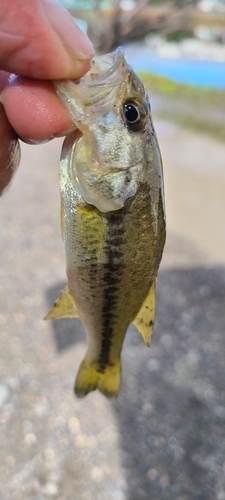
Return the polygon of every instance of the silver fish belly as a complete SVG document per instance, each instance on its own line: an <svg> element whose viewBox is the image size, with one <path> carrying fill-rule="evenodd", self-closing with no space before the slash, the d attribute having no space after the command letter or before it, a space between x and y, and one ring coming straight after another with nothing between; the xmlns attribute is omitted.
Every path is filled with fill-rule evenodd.
<svg viewBox="0 0 225 500"><path fill-rule="evenodd" d="M140 79L126 62L122 48L114 53L97 57L93 61L92 69L77 85L69 81L56 83L57 92L70 111L72 119L81 132L81 137L76 140L76 134L71 134L65 139L60 166L60 187L62 207L62 230L66 253L68 284L45 319L78 316L86 326L89 348L78 372L74 391L79 398L98 388L109 400L116 396L120 387L120 355L124 338L129 324L133 321L149 346L154 323L155 305L155 283L165 241L165 220L162 163L157 140L152 122L148 96Z"/></svg>

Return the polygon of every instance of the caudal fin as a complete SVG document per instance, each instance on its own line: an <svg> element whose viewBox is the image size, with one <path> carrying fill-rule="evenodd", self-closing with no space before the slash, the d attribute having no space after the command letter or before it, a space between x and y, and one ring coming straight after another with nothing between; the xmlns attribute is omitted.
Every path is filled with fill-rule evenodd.
<svg viewBox="0 0 225 500"><path fill-rule="evenodd" d="M121 376L120 360L119 360L111 366L107 366L103 371L98 364L92 364L86 357L83 361L79 369L75 384L75 393L78 398L81 398L87 395L88 393L97 389L101 392L110 400L114 399L117 395L119 391L120 387L120 374Z"/></svg>

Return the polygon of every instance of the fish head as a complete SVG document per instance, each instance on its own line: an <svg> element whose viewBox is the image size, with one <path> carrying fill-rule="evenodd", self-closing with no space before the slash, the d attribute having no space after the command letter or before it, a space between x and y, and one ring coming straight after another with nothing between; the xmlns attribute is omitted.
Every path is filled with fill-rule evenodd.
<svg viewBox="0 0 225 500"><path fill-rule="evenodd" d="M66 162L69 177L74 189L86 203L92 204L102 212L107 212L120 209L136 194L137 190L142 183L147 182L154 188L156 195L162 182L161 158L151 117L151 113L148 95L140 78L126 61L123 48L119 47L115 52L101 56L97 56L93 59L90 71L76 83L68 80L55 82L56 91L67 107L73 122L83 135L71 144L71 140L65 140L64 167Z"/></svg>

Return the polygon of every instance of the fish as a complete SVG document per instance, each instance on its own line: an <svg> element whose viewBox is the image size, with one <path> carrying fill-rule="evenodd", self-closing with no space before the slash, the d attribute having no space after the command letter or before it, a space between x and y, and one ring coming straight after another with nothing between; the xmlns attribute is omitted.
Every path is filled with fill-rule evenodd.
<svg viewBox="0 0 225 500"><path fill-rule="evenodd" d="M79 317L86 327L88 345L86 354L78 371L75 384L75 395L80 398L97 389L110 400L118 395L121 383L121 350L129 324L133 322L149 347L155 318L155 288L158 270L164 248L166 231L162 161L158 143L152 120L148 94L140 77L126 61L123 47L119 47L116 51L93 59L90 71L78 83L68 80L55 81L55 87L58 95L67 108L79 134L72 132L64 139L60 165L61 225L65 248L68 283L45 318L51 320L67 317Z"/></svg>

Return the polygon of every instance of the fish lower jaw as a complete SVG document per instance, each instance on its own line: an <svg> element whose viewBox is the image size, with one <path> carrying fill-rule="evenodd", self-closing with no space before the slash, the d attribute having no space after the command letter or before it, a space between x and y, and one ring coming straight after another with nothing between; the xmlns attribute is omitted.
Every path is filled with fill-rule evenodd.
<svg viewBox="0 0 225 500"><path fill-rule="evenodd" d="M140 183L144 181L145 173L141 163L136 164L125 167L105 165L101 159L87 152L87 143L82 137L73 144L72 149L65 154L64 160L71 184L71 189L73 188L78 195L80 195L84 202L97 208L100 212L105 213L120 210L136 193ZM90 136L90 143L92 142Z"/></svg>
<svg viewBox="0 0 225 500"><path fill-rule="evenodd" d="M92 205L97 208L100 212L105 213L119 210L124 207L127 202L135 195L138 189L140 182L134 178L128 185L126 179L127 175L126 171L107 174L99 174L96 176L91 173L86 173L80 169L76 171L76 175L72 172L71 179L75 190L82 198L86 203Z"/></svg>
<svg viewBox="0 0 225 500"><path fill-rule="evenodd" d="M123 184L122 180L118 181L120 174L111 174L109 180L105 180L106 175L99 175L94 178L94 175L87 175L79 169L79 172L76 171L76 176L73 175L72 180L74 189L82 198L87 204L92 205L97 208L100 212L105 213L119 210L124 207L125 203L133 196L133 192L127 194L125 189L119 187Z"/></svg>

